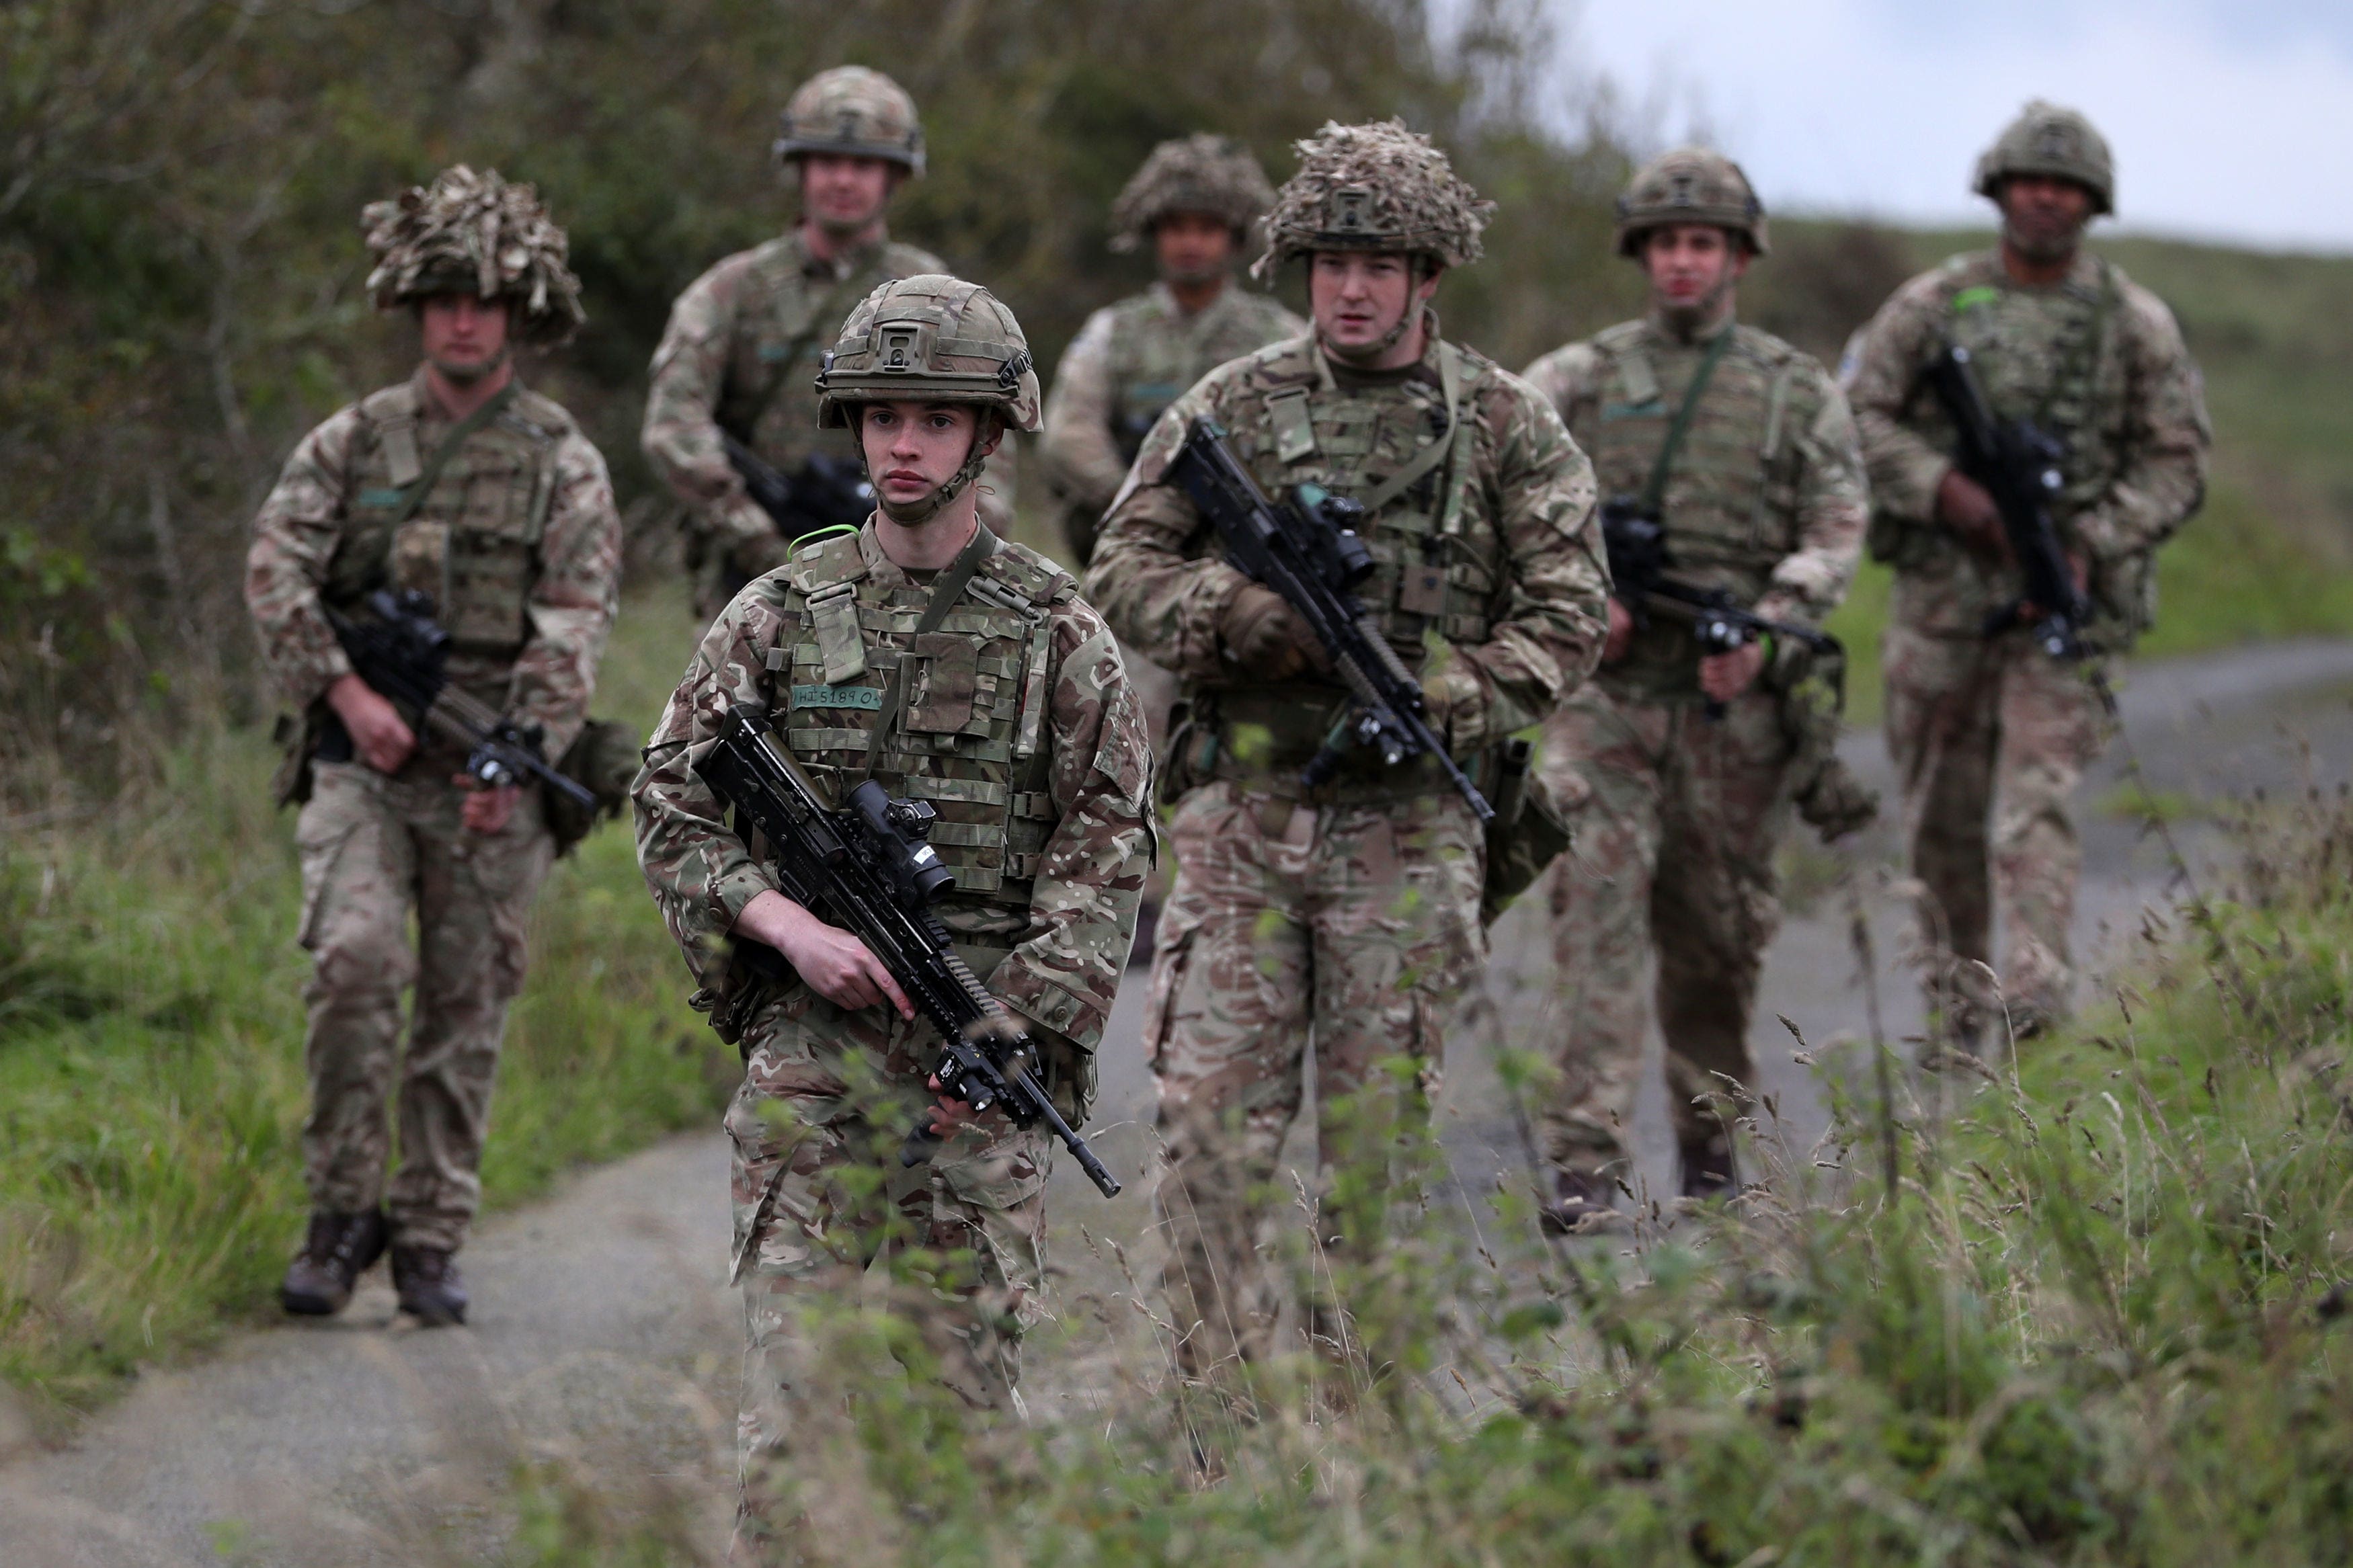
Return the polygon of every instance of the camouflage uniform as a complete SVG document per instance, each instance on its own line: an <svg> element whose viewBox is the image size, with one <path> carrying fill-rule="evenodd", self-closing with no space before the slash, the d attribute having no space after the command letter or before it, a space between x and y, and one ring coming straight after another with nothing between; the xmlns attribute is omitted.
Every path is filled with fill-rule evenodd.
<svg viewBox="0 0 2353 1568"><path fill-rule="evenodd" d="M886 280L949 271L945 264L927 251L884 237L840 250L828 260L812 255L802 226L716 264L679 297L653 360L641 442L656 472L684 508L700 616L714 616L747 577L783 563L787 544L768 515L752 501L720 443L723 429L789 477L814 453L856 462L855 442L818 426L814 384L824 353L851 308ZM885 158L919 175L924 150L912 100L889 79L865 68L845 67L820 74L797 90L786 110L776 154L786 170L809 153L838 152ZM991 464L992 496L984 496L984 517L997 526L1010 521L1010 443Z"/></svg>
<svg viewBox="0 0 2353 1568"><path fill-rule="evenodd" d="M703 986L698 1006L730 990L726 937L745 906L775 879L723 824L720 806L691 766L730 708L757 704L777 716L774 735L825 785L844 793L869 771L892 795L930 801L940 815L930 839L957 879L939 915L972 967L1041 1040L1064 1109L1082 1115L1155 845L1148 806L1151 752L1111 633L1064 572L1029 549L977 534L987 554L937 631L915 634L933 590L885 558L871 521L860 534L816 542L746 587L710 630L651 741L636 788L640 859L656 899ZM899 1145L938 1050L933 1026L881 1009L845 1012L797 983L750 996L733 994L748 1068L725 1120L734 1148L735 1275L744 1289L750 1345L741 1427L748 1526L776 1522L765 1460L791 1453L810 1373L791 1315L818 1294L846 1291L901 1224L912 1244L946 1257L933 1289L915 1289L904 1303L953 1389L981 1409L1010 1402L1021 1332L1039 1313L1050 1139L988 1117L912 1173L884 1159L881 1189L842 1176ZM1023 429L1036 426L1037 389L1018 325L985 289L926 276L878 289L846 323L826 402L849 404L883 324L911 321L958 348L934 366L1018 370L1007 416ZM887 739L873 734L887 678L910 673L900 721ZM889 1112L851 1089L879 1076Z"/></svg>
<svg viewBox="0 0 2353 1568"><path fill-rule="evenodd" d="M1807 657L1803 647L1777 647L1774 665L1716 721L1703 716L1699 650L1687 624L1660 614L1636 633L1624 658L1602 667L1546 724L1544 759L1560 798L1580 802L1575 847L1553 883L1553 937L1562 998L1556 1060L1561 1075L1545 1115L1546 1155L1567 1170L1621 1173L1644 1040L1656 1006L1665 1041L1671 1113L1690 1171L1725 1132L1713 1106L1726 1078L1754 1082L1747 1032L1762 957L1779 919L1773 858L1793 789L1793 742L1781 691ZM1655 312L1541 358L1526 373L1592 459L1603 495L1641 496L1701 363L1730 331L1671 466L1660 511L1678 580L1725 590L1766 617L1817 626L1845 595L1867 522L1861 455L1846 402L1820 363L1770 334L1728 322L1695 340ZM1620 214L1621 248L1632 256L1650 229L1667 222L1719 223L1761 255L1765 219L1738 168L1714 153L1670 153L1639 174Z"/></svg>
<svg viewBox="0 0 2353 1568"><path fill-rule="evenodd" d="M1433 720L1457 756L1483 773L1502 738L1545 718L1599 654L1607 576L1594 529L1591 472L1549 405L1515 377L1433 333L1420 363L1399 373L1356 373L1331 360L1314 335L1268 348L1215 371L1163 416L1112 510L1087 584L1115 629L1179 676L1190 710L1170 746L1171 840L1180 869L1162 925L1145 1027L1169 1163L1158 1199L1173 1244L1166 1281L1188 1371L1269 1350L1274 1302L1253 1242L1281 1142L1299 1107L1311 1026L1322 1107L1372 1088L1377 1060L1415 1058L1424 1094L1436 1086L1445 1016L1485 955L1479 913L1485 847L1475 817L1427 757L1390 771L1359 750L1326 786L1306 791L1297 774L1350 705L1343 688L1312 677L1271 684L1233 663L1224 617L1249 581L1219 555L1208 523L1163 474L1193 416L1209 415L1231 432L1235 454L1271 495L1307 480L1377 503L1360 530L1379 566L1360 592L1404 659L1421 668ZM1317 248L1408 249L1450 265L1473 260L1485 210L1428 142L1394 124L1321 132L1279 204L1270 259ZM1372 492L1435 439L1448 445L1446 460L1389 500Z"/></svg>
<svg viewBox="0 0 2353 1568"><path fill-rule="evenodd" d="M2068 546L2087 558L2095 618L2085 637L2101 653L2123 653L2155 614L2154 552L2200 505L2211 435L2200 377L2168 308L2106 260L2081 251L2063 281L2047 288L2012 282L1998 250L1957 257L1902 287L1858 336L1843 373L1868 460L1874 507L1869 547L1896 570L1884 648L1886 740L1905 793L1905 834L1930 941L1959 960L1990 962L1992 915L1999 909L2007 943L2000 975L2014 1020L2029 1027L2069 1012L2075 973L2068 942L2081 855L2068 805L2078 779L2106 742L2107 722L2084 672L2052 661L2021 629L1984 637L1988 616L2017 600L2020 576L1969 552L1936 515L1936 490L1951 466L1952 430L1921 377L1948 340L1971 349L1997 416L2031 418L2067 443L2063 489L2052 510ZM2105 146L2079 115L2033 104L1979 164L1978 189L1990 196L2009 174L2057 173L2091 189L2098 213L2113 206L2113 178ZM1957 1021L1968 1030L1978 1009L1964 994Z"/></svg>
<svg viewBox="0 0 2353 1568"><path fill-rule="evenodd" d="M304 888L300 942L315 955L306 1053L313 1105L302 1136L313 1206L351 1215L385 1202L386 1101L397 1074L401 1163L387 1197L395 1241L455 1251L479 1202L479 1164L506 1009L524 980L526 914L554 854L535 788L527 788L504 829L485 835L460 826L462 752L424 734L408 763L389 777L352 758L339 722L311 773L297 830ZM260 510L248 560L246 595L269 668L289 700L323 714L325 689L352 668L322 611L356 616L367 592L384 586L427 591L452 638L449 679L492 709L543 730L546 755L559 757L581 727L617 604L620 531L604 461L563 407L518 385L497 416L464 438L409 519L394 526L395 512L453 427L420 373L335 414L298 445ZM471 281L399 228L403 216L385 203L369 212L391 257L372 282L385 305ZM459 168L405 199L407 214L465 212L530 192ZM550 341L578 319L568 272L551 303L523 304L522 335ZM402 992L416 990L405 1059L399 1047ZM514 279L492 279L485 292L528 297ZM420 942L412 954L406 930L414 909Z"/></svg>

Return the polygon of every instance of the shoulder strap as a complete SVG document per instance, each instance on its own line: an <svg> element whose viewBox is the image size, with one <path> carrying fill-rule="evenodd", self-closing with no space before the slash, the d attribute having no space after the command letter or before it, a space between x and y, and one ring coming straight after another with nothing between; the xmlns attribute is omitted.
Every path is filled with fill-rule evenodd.
<svg viewBox="0 0 2353 1568"><path fill-rule="evenodd" d="M983 562L998 547L995 534L984 524L976 524L975 535L934 584L914 634L917 638L937 630ZM908 658L902 655L887 683L866 754L865 779L871 779L887 739L896 726L904 698Z"/></svg>
<svg viewBox="0 0 2353 1568"><path fill-rule="evenodd" d="M1674 458L1696 416L1697 408L1717 366L1725 354L1737 330L1736 326L1728 323L1711 343L1694 374L1683 401L1658 455L1642 494L1643 511L1653 518L1659 517Z"/></svg>
<svg viewBox="0 0 2353 1568"><path fill-rule="evenodd" d="M1438 466L1451 453L1459 424L1461 372L1459 353L1451 343L1440 342L1439 354L1441 395L1446 407L1447 421L1442 432L1423 446L1397 471L1361 501L1367 518L1380 510Z"/></svg>
<svg viewBox="0 0 2353 1568"><path fill-rule="evenodd" d="M448 462L469 437L490 424L513 399L519 384L511 378L507 384L477 409L456 425L426 462L417 478L406 487L403 499L391 518L391 526L396 529L409 521L422 506Z"/></svg>

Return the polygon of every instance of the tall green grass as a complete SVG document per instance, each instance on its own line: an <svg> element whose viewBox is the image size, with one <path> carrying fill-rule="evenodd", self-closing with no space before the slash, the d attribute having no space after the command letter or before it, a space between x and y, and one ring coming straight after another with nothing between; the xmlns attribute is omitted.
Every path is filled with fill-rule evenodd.
<svg viewBox="0 0 2353 1568"><path fill-rule="evenodd" d="M162 784L101 816L0 844L0 1376L26 1394L37 1417L53 1424L101 1402L138 1363L180 1357L235 1322L265 1319L304 1217L298 1131L306 1107L300 994L310 963L293 942L299 891L290 819L268 805L269 749L254 731L220 731L165 759ZM710 1116L733 1058L681 1005L683 972L638 876L627 825L604 826L551 876L533 921L532 981L512 1014L482 1174L487 1203L501 1206L540 1191L571 1165L611 1158ZM645 729L688 656L694 629L673 595L634 596L624 612L596 709Z"/></svg>

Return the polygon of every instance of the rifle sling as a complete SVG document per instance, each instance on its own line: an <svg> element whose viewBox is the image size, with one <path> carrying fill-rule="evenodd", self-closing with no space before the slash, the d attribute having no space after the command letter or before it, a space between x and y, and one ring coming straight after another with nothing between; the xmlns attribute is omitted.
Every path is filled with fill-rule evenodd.
<svg viewBox="0 0 2353 1568"><path fill-rule="evenodd" d="M914 632L915 639L938 629L978 568L997 548L997 540L987 525L976 521L974 537L935 583ZM896 725L905 695L906 674L912 658L903 653L886 684L867 755L862 781L872 779L880 758Z"/></svg>
<svg viewBox="0 0 2353 1568"><path fill-rule="evenodd" d="M1379 511L1439 465L1451 451L1459 421L1460 374L1457 356L1450 345L1440 342L1439 352L1441 395L1447 410L1447 422L1443 431L1416 452L1406 464L1361 500L1367 519Z"/></svg>
<svg viewBox="0 0 2353 1568"><path fill-rule="evenodd" d="M444 468L467 439L491 422L511 403L519 386L512 378L483 405L455 425L426 462L418 476L405 490L402 500L391 518L391 527L396 530L413 519L429 495Z"/></svg>
<svg viewBox="0 0 2353 1568"><path fill-rule="evenodd" d="M1703 397L1715 370L1731 343L1736 329L1728 321L1708 346L1693 376L1677 414L1669 429L1642 492L1642 513L1654 520L1662 518L1664 495L1674 461L1694 419Z"/></svg>

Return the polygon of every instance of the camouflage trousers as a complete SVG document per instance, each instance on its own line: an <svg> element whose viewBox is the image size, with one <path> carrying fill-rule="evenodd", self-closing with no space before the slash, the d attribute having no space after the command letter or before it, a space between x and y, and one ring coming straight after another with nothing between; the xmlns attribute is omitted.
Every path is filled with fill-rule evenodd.
<svg viewBox="0 0 2353 1568"><path fill-rule="evenodd" d="M2070 1012L2075 973L2069 942L2082 858L2069 802L2083 773L2110 738L2106 718L2085 672L2052 660L2019 632L1990 639L1931 636L1892 625L1883 637L1886 741L1903 794L1903 826L1911 873L1925 889L1921 914L1927 943L1951 959L1991 963L1993 918L1999 912L2005 943L1998 974L2013 1021L2046 1023ZM1932 1005L1955 1004L1967 1026L1993 1000L1975 995L1966 971L1942 963L1928 978Z"/></svg>
<svg viewBox="0 0 2353 1568"><path fill-rule="evenodd" d="M1645 1040L1654 1015L1663 1039L1671 1121L1686 1158L1728 1136L1728 1119L1746 1108L1724 1079L1746 1086L1756 1080L1747 1037L1764 955L1780 920L1773 851L1787 823L1789 744L1777 697L1755 689L1731 702L1722 719L1708 720L1698 704L1624 701L1588 683L1546 725L1542 764L1562 799L1585 800L1574 817L1575 841L1551 882L1552 932L1558 998L1555 1084L1542 1121L1546 1157L1566 1168L1623 1173L1630 1156L1628 1134Z"/></svg>
<svg viewBox="0 0 2353 1568"><path fill-rule="evenodd" d="M1041 1314L1046 1230L1043 1200L1051 1148L1044 1130L1017 1131L995 1113L947 1141L928 1163L906 1170L895 1156L921 1105L938 1037L924 1020L906 1024L881 1008L845 1012L801 987L756 1014L746 1035L747 1072L724 1117L733 1147L733 1277L744 1293L747 1344L738 1421L739 1551L765 1562L811 1509L824 1465L838 1459L853 1388L827 1351L826 1316L870 1301L912 1330L940 1381L976 1413L1017 1412L1021 1337Z"/></svg>
<svg viewBox="0 0 2353 1568"><path fill-rule="evenodd" d="M505 829L487 836L462 826L463 791L447 782L453 764L425 756L390 778L356 763L317 764L312 793L296 824L304 893L300 942L314 955L305 1052L312 1104L302 1134L309 1189L313 1207L350 1212L386 1205L396 1242L456 1249L480 1203L479 1170L507 1008L524 983L528 912L554 857L536 791L524 791ZM400 1165L386 1189L387 1107L396 1079ZM415 989L405 1055L401 1048L403 993ZM413 910L419 936L412 950L406 928Z"/></svg>
<svg viewBox="0 0 2353 1568"><path fill-rule="evenodd" d="M1419 1107L1437 1089L1445 1018L1486 956L1479 914L1484 843L1469 808L1452 794L1379 805L1298 806L1219 781L1194 790L1180 800L1168 830L1178 877L1163 917L1144 1033L1160 1093L1158 1121L1168 1163L1155 1198L1171 1248L1163 1283L1187 1373L1270 1353L1278 1300L1257 1233L1282 1195L1273 1188L1280 1145L1303 1106L1304 1060L1312 1044L1320 1114L1319 1158L1327 1167L1344 1147L1335 1134L1334 1106L1392 1081L1374 1070L1386 1058L1416 1058L1421 1069L1405 1091ZM1368 1248L1377 1238L1358 1235L1347 1245Z"/></svg>

